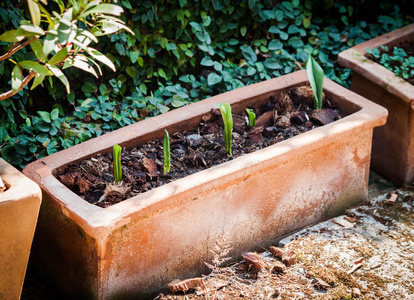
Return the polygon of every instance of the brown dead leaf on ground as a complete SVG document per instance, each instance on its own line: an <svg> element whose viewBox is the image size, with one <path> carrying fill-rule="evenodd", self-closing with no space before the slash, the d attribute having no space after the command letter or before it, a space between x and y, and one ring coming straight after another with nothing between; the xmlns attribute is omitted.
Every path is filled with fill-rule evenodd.
<svg viewBox="0 0 414 300"><path fill-rule="evenodd" d="M265 265L265 263L261 255L254 252L246 252L242 254L244 260L248 266L248 271L253 272L257 272L261 270Z"/></svg>
<svg viewBox="0 0 414 300"><path fill-rule="evenodd" d="M179 280L181 279L176 279L172 281L168 284L168 287L171 292L186 292L191 289L196 289L198 288L202 290L206 290L206 287L202 278L189 278L191 279Z"/></svg>

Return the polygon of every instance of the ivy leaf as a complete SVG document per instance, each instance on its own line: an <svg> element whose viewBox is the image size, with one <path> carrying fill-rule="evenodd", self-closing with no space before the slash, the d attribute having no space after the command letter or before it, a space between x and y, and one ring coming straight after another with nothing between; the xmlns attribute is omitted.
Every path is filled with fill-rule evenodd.
<svg viewBox="0 0 414 300"><path fill-rule="evenodd" d="M38 113L43 121L47 123L51 123L51 121L50 114L48 112L44 111L38 111Z"/></svg>
<svg viewBox="0 0 414 300"><path fill-rule="evenodd" d="M216 84L222 81L222 77L217 74L213 72L209 74L207 80L208 85L211 86Z"/></svg>
<svg viewBox="0 0 414 300"><path fill-rule="evenodd" d="M137 51L130 51L130 52L129 56L132 63L133 63L137 62L139 55Z"/></svg>
<svg viewBox="0 0 414 300"><path fill-rule="evenodd" d="M208 67L213 66L214 62L213 61L210 57L207 56L203 58L200 63L201 65L206 66Z"/></svg>
<svg viewBox="0 0 414 300"><path fill-rule="evenodd" d="M128 75L132 78L134 78L136 73L136 70L134 66L130 66L125 69L127 70L125 70Z"/></svg>
<svg viewBox="0 0 414 300"><path fill-rule="evenodd" d="M269 58L264 61L264 66L269 69L280 69L281 67L281 65L277 59L273 58Z"/></svg>
<svg viewBox="0 0 414 300"><path fill-rule="evenodd" d="M20 87L22 83L22 73L19 65L15 65L15 67L14 67L11 75L12 79L12 90L13 92L17 92Z"/></svg>
<svg viewBox="0 0 414 300"><path fill-rule="evenodd" d="M59 115L59 110L60 109L56 108L55 109L54 108L50 114L50 116L52 120L57 120L57 119Z"/></svg>
<svg viewBox="0 0 414 300"><path fill-rule="evenodd" d="M122 0L121 2L124 7L128 9L132 9L131 3L127 0Z"/></svg>
<svg viewBox="0 0 414 300"><path fill-rule="evenodd" d="M177 108L185 105L189 102L187 101L182 97L178 95L174 95L172 98L171 105L175 108Z"/></svg>
<svg viewBox="0 0 414 300"><path fill-rule="evenodd" d="M268 47L269 50L279 50L283 48L283 45L279 40L275 39L271 41L270 40Z"/></svg>

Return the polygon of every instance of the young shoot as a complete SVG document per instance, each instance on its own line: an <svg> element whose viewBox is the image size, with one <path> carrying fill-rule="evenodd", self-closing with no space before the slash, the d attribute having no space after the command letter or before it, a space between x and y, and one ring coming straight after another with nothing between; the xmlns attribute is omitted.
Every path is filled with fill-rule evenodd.
<svg viewBox="0 0 414 300"><path fill-rule="evenodd" d="M232 119L231 106L227 103L221 103L217 104L217 106L220 110L223 119L224 127L224 134L225 148L225 152L231 156L232 156L232 150L231 152L232 142L233 118Z"/></svg>
<svg viewBox="0 0 414 300"><path fill-rule="evenodd" d="M169 135L167 131L165 129L165 133L163 143L164 162L163 167L163 171L164 175L168 173L170 171L171 161L170 144Z"/></svg>
<svg viewBox="0 0 414 300"><path fill-rule="evenodd" d="M256 122L256 116L253 110L254 109L250 109L246 108L246 112L248 116L248 121L249 121L248 123L249 127L254 127Z"/></svg>
<svg viewBox="0 0 414 300"><path fill-rule="evenodd" d="M113 172L115 184L117 184L121 182L122 180L122 174L121 155L122 149L118 144L114 144L113 149Z"/></svg>
<svg viewBox="0 0 414 300"><path fill-rule="evenodd" d="M322 108L322 104L323 86L324 72L320 65L313 58L310 53L306 65L306 69L308 78L312 89L314 94L314 108L316 109L320 109Z"/></svg>

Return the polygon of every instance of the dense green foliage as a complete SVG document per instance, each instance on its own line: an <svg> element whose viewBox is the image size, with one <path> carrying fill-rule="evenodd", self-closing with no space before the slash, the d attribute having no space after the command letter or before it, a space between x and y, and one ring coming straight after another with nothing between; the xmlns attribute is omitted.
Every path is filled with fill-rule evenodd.
<svg viewBox="0 0 414 300"><path fill-rule="evenodd" d="M375 61L379 63L399 77L406 80L411 78L413 81L414 77L414 56L409 56L402 48L396 47L392 47L390 55L389 52L390 52L387 46L381 46L380 48L366 49L367 53L371 54Z"/></svg>
<svg viewBox="0 0 414 300"><path fill-rule="evenodd" d="M138 121L143 118L161 113L213 95L301 69L310 53L317 60L324 70L327 77L345 86L349 84L350 71L339 67L336 62L337 53L351 46L412 22L412 16L409 11L410 1L401 0L394 6L385 1L319 0L264 1L252 0L170 0L136 1L120 0L125 12L121 18L136 33L118 32L105 38L94 47L111 59L117 68L117 73L107 72L102 65L104 77L97 79L72 69L66 74L70 81L72 91L68 96L64 87L53 82L46 82L32 91L23 90L11 99L0 102L0 139L2 143L1 156L16 165L22 167L31 161L101 134ZM6 0L0 7L1 29L17 27L21 18L30 19L26 6L12 7L10 1ZM4 85L11 80L7 76L10 72L5 65L0 64L0 74L3 78L0 89L5 90ZM17 60L34 58L31 52L22 52ZM0 50L6 47L0 42Z"/></svg>

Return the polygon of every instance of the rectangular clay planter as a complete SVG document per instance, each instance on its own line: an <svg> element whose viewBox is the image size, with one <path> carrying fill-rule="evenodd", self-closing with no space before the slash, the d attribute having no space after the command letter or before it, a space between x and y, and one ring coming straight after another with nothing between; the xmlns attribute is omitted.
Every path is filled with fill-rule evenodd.
<svg viewBox="0 0 414 300"><path fill-rule="evenodd" d="M23 283L25 276L28 260L37 221L41 200L41 191L39 186L5 161L0 158L0 175L8 188L4 193L0 193L0 299L20 299Z"/></svg>
<svg viewBox="0 0 414 300"><path fill-rule="evenodd" d="M211 262L213 245L225 236L232 247L232 256L239 256L243 251L259 249L270 244L283 235L305 226L341 213L348 207L366 199L370 160L370 153L373 127L385 124L387 113L385 109L325 78L325 93L351 115L342 119L258 151L175 181L107 208L102 208L89 204L61 184L54 176L70 163L111 151L114 143L129 148L163 136L165 127L170 133L197 126L203 115L222 102L230 103L234 111L242 112L245 106L262 103L290 88L308 83L305 70L295 73L225 93L123 128L44 158L27 166L23 172L40 184L44 194L34 251L36 261L46 276L68 295L74 297L136 299L164 287L171 280L199 274L205 270L204 262Z"/></svg>
<svg viewBox="0 0 414 300"><path fill-rule="evenodd" d="M367 48L377 48L385 44L390 48L404 41L414 41L414 24L412 24L355 46L339 54L338 61L342 66L352 69L353 73L351 86L351 90L386 108L389 113L387 124L374 130L372 156L372 168L395 183L400 186L411 184L414 180L414 86L398 77L381 65L365 57Z"/></svg>

